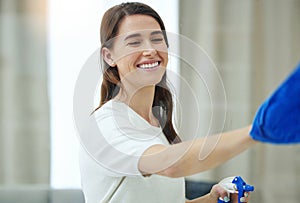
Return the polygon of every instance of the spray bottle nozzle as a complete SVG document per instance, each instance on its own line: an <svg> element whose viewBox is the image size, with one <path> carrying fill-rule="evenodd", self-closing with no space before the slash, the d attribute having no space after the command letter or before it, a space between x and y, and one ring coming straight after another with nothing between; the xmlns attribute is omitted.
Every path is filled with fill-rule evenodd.
<svg viewBox="0 0 300 203"><path fill-rule="evenodd" d="M254 186L250 185L249 185L239 176L235 176L237 177L231 177L223 179L219 184L224 188L226 189L228 193L238 193L238 203L239 203L243 202L241 200L244 196L245 192L250 192L254 191ZM228 202L231 200L225 201L221 198L219 198L218 203L223 203Z"/></svg>

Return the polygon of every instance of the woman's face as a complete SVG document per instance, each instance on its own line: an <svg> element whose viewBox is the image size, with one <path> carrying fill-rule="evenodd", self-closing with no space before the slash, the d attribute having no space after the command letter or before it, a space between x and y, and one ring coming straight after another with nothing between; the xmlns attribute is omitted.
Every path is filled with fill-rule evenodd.
<svg viewBox="0 0 300 203"><path fill-rule="evenodd" d="M151 85L155 85L161 81L163 75L164 75L168 60L167 46L159 24L154 18L146 15L131 15L124 18L119 26L118 34L114 41L112 49L110 50L111 56L119 72L122 84L125 85L130 85L136 89Z"/></svg>

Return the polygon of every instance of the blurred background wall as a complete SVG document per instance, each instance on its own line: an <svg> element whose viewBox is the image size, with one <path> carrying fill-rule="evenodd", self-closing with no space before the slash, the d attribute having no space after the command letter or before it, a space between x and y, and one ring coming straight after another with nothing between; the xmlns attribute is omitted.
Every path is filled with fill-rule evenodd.
<svg viewBox="0 0 300 203"><path fill-rule="evenodd" d="M49 105L47 91L47 54L46 12L46 1L20 0L0 0L1 16L0 27L1 45L0 64L1 62L0 73L0 159L1 164L0 173L0 185L37 184L49 184L50 148L49 142L50 138L49 125Z"/></svg>
<svg viewBox="0 0 300 203"><path fill-rule="evenodd" d="M50 167L50 137L49 108L47 76L47 41L46 18L46 1L20 0L0 0L0 46L0 114L0 202L14 203L15 202L45 202L48 198L47 192L49 187Z"/></svg>
<svg viewBox="0 0 300 203"><path fill-rule="evenodd" d="M179 99L182 106L179 131L181 135L189 135L194 124L192 120L199 120L200 124L197 134L204 135L208 132L215 133L222 126L224 131L241 127L250 124L257 108L264 100L292 70L300 60L300 0L180 0L178 9L179 15L178 25L180 34L195 43L202 48L216 65L220 78L212 72L207 73L211 82L219 83L221 78L226 97L226 103L218 101L220 89L213 85L208 91L192 66L185 61L181 60L180 73L182 77L194 92L200 107L201 116L194 114L195 105L189 100L191 96L182 84ZM21 202L13 199L23 200L28 191L32 199L27 202L82 202L80 191L60 191L56 193L50 190L50 108L48 88L47 17L47 0L0 0L0 40L1 44L0 63L0 202ZM274 146L260 144L244 153L225 164L213 170L189 177L188 180L207 181L218 181L225 177L240 174L250 183L256 186L256 191L252 197L252 202L277 203L287 202L292 203L299 202L300 194L297 186L300 181L300 146ZM211 117L211 101L215 104L214 108L215 124L208 128ZM182 54L193 55L186 47L183 40L180 45ZM208 100L208 92L215 96L213 101ZM225 111L226 119L222 119Z"/></svg>

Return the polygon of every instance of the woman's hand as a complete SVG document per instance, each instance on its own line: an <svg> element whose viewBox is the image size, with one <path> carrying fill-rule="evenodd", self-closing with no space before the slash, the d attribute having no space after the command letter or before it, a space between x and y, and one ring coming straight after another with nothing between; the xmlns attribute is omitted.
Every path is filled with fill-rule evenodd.
<svg viewBox="0 0 300 203"><path fill-rule="evenodd" d="M232 203L238 203L238 193L227 193L227 191L219 184L217 184L213 186L209 194L211 198L211 203L215 202L217 203L220 196L225 202L226 202L230 200L231 202ZM245 192L244 197L241 198L240 202L249 202L250 196L248 192ZM230 194L230 197L227 195Z"/></svg>
<svg viewBox="0 0 300 203"><path fill-rule="evenodd" d="M229 203L238 203L238 193L230 194L230 196L229 198L227 191L219 184L217 184L213 186L209 194L206 195L199 198L187 201L185 202L188 203L218 203L218 199L221 197L225 202L230 200L231 202ZM243 195L245 196L242 200L241 198L241 202L245 202L245 203L249 202L250 197L248 192Z"/></svg>

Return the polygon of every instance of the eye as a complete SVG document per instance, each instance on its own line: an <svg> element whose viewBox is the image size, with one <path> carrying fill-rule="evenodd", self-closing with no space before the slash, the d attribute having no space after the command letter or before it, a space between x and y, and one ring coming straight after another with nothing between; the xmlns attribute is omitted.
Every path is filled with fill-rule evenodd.
<svg viewBox="0 0 300 203"><path fill-rule="evenodd" d="M141 43L141 41L130 41L132 42L128 42L127 45L128 46L139 46Z"/></svg>
<svg viewBox="0 0 300 203"><path fill-rule="evenodd" d="M160 43L164 41L165 40L161 37L157 38L154 38L150 40L154 43Z"/></svg>

